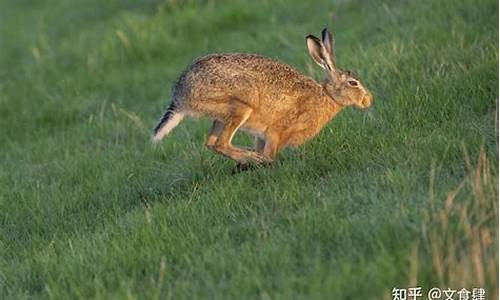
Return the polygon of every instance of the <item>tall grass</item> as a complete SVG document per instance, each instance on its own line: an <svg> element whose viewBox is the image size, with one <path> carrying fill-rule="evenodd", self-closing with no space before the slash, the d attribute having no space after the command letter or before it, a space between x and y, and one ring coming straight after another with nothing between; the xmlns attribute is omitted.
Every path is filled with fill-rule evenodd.
<svg viewBox="0 0 500 300"><path fill-rule="evenodd" d="M466 172L464 177L457 187L447 193L444 201L438 200L434 190L435 182L434 172L439 172L439 167L432 170L430 196L430 200L427 206L422 209L422 222L418 231L419 237L414 246L410 259L409 286L416 286L422 282L439 287L446 288L453 287L457 290L464 288L471 290L475 287L484 288L488 291L488 299L498 299L498 222L499 218L498 209L498 173L494 171L486 153L481 149L476 161L472 161L464 147Z"/></svg>

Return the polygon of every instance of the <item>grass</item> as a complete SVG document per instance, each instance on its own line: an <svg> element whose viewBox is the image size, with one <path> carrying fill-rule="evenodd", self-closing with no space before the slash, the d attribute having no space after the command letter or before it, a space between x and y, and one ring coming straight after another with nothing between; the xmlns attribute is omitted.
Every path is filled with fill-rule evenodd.
<svg viewBox="0 0 500 300"><path fill-rule="evenodd" d="M488 299L498 299L498 2L465 0L373 1L248 1L238 0L104 1L88 0L0 1L0 242L0 294L2 299L246 299L391 299L392 288L422 286L424 293L434 286L453 289L485 287ZM305 51L304 35L316 33L327 23L335 34L338 65L357 71L376 97L374 107L365 113L350 108L339 115L313 141L296 150L283 151L276 168L254 170L231 176L232 163L202 147L209 125L208 120L184 122L155 150L148 143L150 131L169 101L170 84L193 58L211 52L236 51L255 52L275 57L317 78L321 75ZM250 140L241 134L239 144Z"/></svg>

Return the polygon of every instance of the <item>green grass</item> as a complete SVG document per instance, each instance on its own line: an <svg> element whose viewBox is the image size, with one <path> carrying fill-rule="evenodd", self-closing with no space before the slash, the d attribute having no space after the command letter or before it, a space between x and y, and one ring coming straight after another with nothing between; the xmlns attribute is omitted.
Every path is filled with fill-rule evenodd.
<svg viewBox="0 0 500 300"><path fill-rule="evenodd" d="M0 0L0 299L245 299L391 299L391 288L421 286L424 292L435 286L454 289L484 287L492 300L498 292L498 8L497 0L317 1L222 0L120 1L75 0L17 1ZM315 139L297 150L284 150L276 167L231 175L232 163L202 147L210 125L208 120L183 122L156 150L149 143L150 131L168 103L171 83L193 58L212 52L239 51L259 53L275 57L319 79L321 74L306 53L304 35L318 32L328 23L335 36L338 65L357 71L376 97L373 109L363 112L348 108L335 118ZM245 144L250 140L241 134L236 140Z"/></svg>

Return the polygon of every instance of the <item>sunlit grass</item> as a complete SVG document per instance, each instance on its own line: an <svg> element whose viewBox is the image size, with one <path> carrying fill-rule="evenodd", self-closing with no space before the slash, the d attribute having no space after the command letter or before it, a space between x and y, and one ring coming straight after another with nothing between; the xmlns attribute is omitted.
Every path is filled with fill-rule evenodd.
<svg viewBox="0 0 500 300"><path fill-rule="evenodd" d="M390 299L392 287L423 286L425 291L434 286L457 289L483 286L492 298L498 288L498 43L498 2L490 0L407 1L385 0L361 1L195 1L82 1L0 1L0 198L0 299L194 299L199 298L232 299L251 298L274 299ZM276 166L230 175L234 164L202 147L210 124L207 119L185 121L156 149L149 144L150 131L168 103L171 83L193 58L212 52L244 51L273 56L318 79L322 75L306 53L305 34L318 34L327 23L335 36L338 65L356 71L375 96L374 107L368 111L344 110L314 140L300 148L282 151ZM249 143L248 136L237 135L237 143Z"/></svg>

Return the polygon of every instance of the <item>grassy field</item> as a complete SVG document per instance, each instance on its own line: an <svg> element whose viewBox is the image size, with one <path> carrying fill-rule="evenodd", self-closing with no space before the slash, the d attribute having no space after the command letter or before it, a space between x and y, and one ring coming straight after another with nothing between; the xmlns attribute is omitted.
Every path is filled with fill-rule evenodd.
<svg viewBox="0 0 500 300"><path fill-rule="evenodd" d="M422 287L424 295L432 287L459 289L486 288L488 299L497 299L498 287L498 4L497 0L395 0L279 1L210 0L118 1L78 0L0 1L0 299L391 299L392 288ZM264 168L231 175L233 164L202 147L210 124L208 120L183 122L156 150L149 143L150 131L168 103L171 83L193 58L212 52L240 51L261 53L279 59L318 79L322 74L307 54L304 37L309 33L318 34L327 23L335 35L338 65L357 71L375 96L374 107L367 111L344 110L316 138L299 149L283 151L275 168ZM236 143L246 144L251 140L242 133Z"/></svg>

